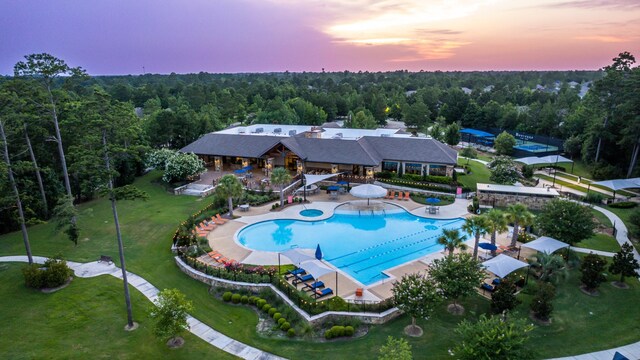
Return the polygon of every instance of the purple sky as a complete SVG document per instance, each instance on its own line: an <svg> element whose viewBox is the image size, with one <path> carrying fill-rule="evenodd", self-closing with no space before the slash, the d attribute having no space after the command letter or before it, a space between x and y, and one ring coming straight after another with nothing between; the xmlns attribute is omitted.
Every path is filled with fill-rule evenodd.
<svg viewBox="0 0 640 360"><path fill-rule="evenodd" d="M91 74L140 74L143 66L150 73L302 71L381 70L407 69L411 70L596 69L609 63L611 58L625 50L640 56L640 0L582 0L578 1L524 0L516 6L505 0L459 0L452 6L441 0L353 0L347 4L337 0L154 0L34 0L3 0L0 7L0 74L10 74L15 63L28 53L47 52L63 59L73 66L82 66Z"/></svg>

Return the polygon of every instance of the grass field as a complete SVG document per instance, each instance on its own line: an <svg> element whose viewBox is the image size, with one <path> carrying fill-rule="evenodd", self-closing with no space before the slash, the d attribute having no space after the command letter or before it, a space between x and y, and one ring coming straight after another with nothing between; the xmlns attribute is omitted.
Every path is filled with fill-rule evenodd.
<svg viewBox="0 0 640 360"><path fill-rule="evenodd" d="M293 340L266 338L256 332L257 315L251 308L223 303L210 295L206 285L191 279L178 270L169 248L172 231L187 215L205 206L208 201L185 196L172 196L155 184L160 174L152 173L137 180L136 185L150 193L151 199L146 202L119 202L128 269L146 279L159 288L177 288L195 303L192 315L219 331L238 340L267 351L293 359L326 359L327 355L357 359L373 359L388 335L402 336L402 329L411 321L405 315L383 326L373 326L364 338L318 343L299 338ZM57 300L49 303L43 302L39 293L32 297L22 285L21 276L12 266L0 278L0 288L3 294L13 294L8 303L16 306L1 306L0 314L17 316L13 321L0 324L0 341L14 331L19 333L21 338L11 335L11 339L24 342L20 349L32 348L30 358L46 357L63 326L78 327L78 332L67 335L77 337L76 343L67 346L93 349L92 358L112 353L118 358L129 358L129 353L121 355L120 345L138 358L158 358L156 351L164 350L161 343L158 349L148 348L154 344L142 330L135 344L127 343L119 332L95 329L102 339L96 340L85 334L96 326L95 321L119 330L125 324L120 283L114 278L78 279L68 288L53 295ZM640 283L630 279L631 290L621 291L604 285L600 298L585 297L577 288L578 275L574 272L570 280L558 285L558 298L555 303L556 315L552 326L536 328L532 334L532 347L539 349L540 357L561 356L599 350L640 340L640 333L636 319L640 318L640 308L633 303L640 295ZM109 204L102 199L80 205L81 241L77 247L53 230L53 224L44 224L29 228L34 255L50 256L59 252L69 259L77 261L94 261L102 254L118 257ZM428 355L432 359L451 359L448 351L458 340L452 331L462 318L447 314L442 305L431 319L418 321L425 329L424 337L410 340L416 357ZM20 232L0 236L0 255L24 254ZM489 302L477 295L464 302L468 311L466 317L471 319L489 310ZM198 341L188 338L184 351L194 358L201 353L218 358L221 352L212 347L207 350L198 346ZM134 289L134 318L143 325L147 323L146 300ZM20 333L19 324L33 323L37 330L30 334ZM49 316L48 307L59 309L63 305L68 311ZM526 317L529 311L523 303L515 316ZM27 309L32 307L38 309L31 318ZM77 320L73 318L75 308L79 308ZM93 348L92 341L102 342ZM78 298L78 303L68 300ZM613 318L616 325L610 326Z"/></svg>
<svg viewBox="0 0 640 360"><path fill-rule="evenodd" d="M464 186L474 190L477 188L476 183L493 183L489 180L490 174L490 170L483 164L474 160L470 160L468 164L466 159L458 159L458 165L465 165L471 172L472 174L458 175L458 182Z"/></svg>
<svg viewBox="0 0 640 360"><path fill-rule="evenodd" d="M47 358L70 359L102 358L109 359L187 359L211 357L218 359L234 359L235 357L215 348L188 332L183 335L186 341L185 346L179 349L169 349L164 342L155 337L152 332L153 323L147 312L151 304L137 289L131 288L133 308L139 328L132 332L123 331L126 320L121 281L109 275L88 279L75 279L67 288L52 294L45 294L25 287L20 269L23 265L19 264L0 264L0 291L3 295L0 316L2 323L0 327L0 347L3 359L43 359Z"/></svg>
<svg viewBox="0 0 640 360"><path fill-rule="evenodd" d="M585 248L602 251L611 252L616 252L620 250L620 246L617 242L615 238L607 234L599 233L588 239L582 241L574 246Z"/></svg>

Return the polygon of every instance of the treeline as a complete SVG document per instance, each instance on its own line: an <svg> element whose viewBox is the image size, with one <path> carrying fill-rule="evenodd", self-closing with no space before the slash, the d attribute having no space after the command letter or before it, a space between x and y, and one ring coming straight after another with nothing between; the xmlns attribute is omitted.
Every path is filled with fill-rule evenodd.
<svg viewBox="0 0 640 360"><path fill-rule="evenodd" d="M146 149L162 147L181 148L207 132L220 130L234 123L320 124L337 119L347 120L349 126L367 128L383 125L389 119L401 120L417 132L460 127L509 129L567 139L566 150L571 155L585 160L599 177L613 177L636 173L633 166L637 160L639 126L638 107L638 68L632 68L634 60L630 54L621 54L611 66L601 71L532 72L357 72L314 73L142 75L89 77L80 68L70 68L60 60L45 72L37 62L16 67L16 77L0 77L0 118L5 124L14 173L30 223L49 219L61 198L70 197L77 202L93 198L104 185L105 176L100 143L101 134L96 132L96 123L109 123L112 170L117 187L129 183L142 171ZM16 212L10 194L8 180L4 176L0 181L0 226L3 231L16 230ZM591 88L583 99L579 96L583 83Z"/></svg>

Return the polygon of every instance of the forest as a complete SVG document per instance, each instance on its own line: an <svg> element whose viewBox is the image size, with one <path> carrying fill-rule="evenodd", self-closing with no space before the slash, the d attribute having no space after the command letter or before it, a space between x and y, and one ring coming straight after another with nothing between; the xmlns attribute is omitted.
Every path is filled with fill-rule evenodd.
<svg viewBox="0 0 640 360"><path fill-rule="evenodd" d="M636 165L640 144L640 68L636 67L633 55L623 52L605 68L593 71L453 72L366 72L227 74L190 74L106 76L90 76L80 67L71 67L62 60L47 54L31 54L16 63L14 76L0 77L0 127L5 157L0 172L13 175L0 177L0 232L16 231L20 224L12 183L13 178L21 200L27 225L55 218L66 231L73 232L73 205L102 195L111 177L116 187L128 185L145 170L145 156L150 149L163 148L179 149L205 133L222 129L234 124L269 123L320 125L337 119L346 120L346 126L365 128L384 126L388 120L404 121L409 130L441 137L443 129L451 125L481 129L498 128L556 137L565 140L565 153L584 162L597 179L638 176ZM111 166L108 171L105 166L105 153Z"/></svg>

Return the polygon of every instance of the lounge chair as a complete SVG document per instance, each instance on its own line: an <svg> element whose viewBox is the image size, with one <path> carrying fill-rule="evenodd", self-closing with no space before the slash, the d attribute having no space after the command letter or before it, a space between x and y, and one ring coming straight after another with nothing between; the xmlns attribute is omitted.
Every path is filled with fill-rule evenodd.
<svg viewBox="0 0 640 360"><path fill-rule="evenodd" d="M214 229L217 226L213 223L208 223L205 221L204 221L199 224L198 223L198 227L202 230L210 231Z"/></svg>
<svg viewBox="0 0 640 360"><path fill-rule="evenodd" d="M495 278L492 280L492 284L497 286L498 285L501 283L501 279L499 278Z"/></svg>
<svg viewBox="0 0 640 360"><path fill-rule="evenodd" d="M284 277L288 280L289 279L296 276L301 275L305 273L305 270L300 268L295 268L297 269L287 271L287 272Z"/></svg>
<svg viewBox="0 0 640 360"><path fill-rule="evenodd" d="M220 258L215 260L218 261L219 263L226 264L229 260L229 259L223 256Z"/></svg>
<svg viewBox="0 0 640 360"><path fill-rule="evenodd" d="M325 288L321 290L315 290L316 299L323 298L321 297L327 296L333 294L333 290L330 288Z"/></svg>
<svg viewBox="0 0 640 360"><path fill-rule="evenodd" d="M293 284L296 285L300 283L302 283L313 280L314 279L312 275L310 274L307 274L303 275L296 275L294 281L293 279Z"/></svg>
<svg viewBox="0 0 640 360"><path fill-rule="evenodd" d="M229 221L229 219L222 218L219 213L217 215L216 213L216 218L217 220L222 222L225 223Z"/></svg>
<svg viewBox="0 0 640 360"><path fill-rule="evenodd" d="M357 288L355 294L356 297L362 297L363 295L363 289L361 288Z"/></svg>
<svg viewBox="0 0 640 360"><path fill-rule="evenodd" d="M211 258L217 261L223 257L222 254L219 253L215 251L212 251L207 254L211 257Z"/></svg>
<svg viewBox="0 0 640 360"><path fill-rule="evenodd" d="M482 289L487 291L492 292L495 290L495 287L489 284L483 282L483 284L481 286Z"/></svg>
<svg viewBox="0 0 640 360"><path fill-rule="evenodd" d="M400 200L403 200L403 192L398 192L398 198L396 199Z"/></svg>
<svg viewBox="0 0 640 360"><path fill-rule="evenodd" d="M392 201L395 197L395 191L391 190L390 189L388 199L392 199Z"/></svg>
<svg viewBox="0 0 640 360"><path fill-rule="evenodd" d="M393 192L390 190L388 190L387 193L384 198L387 199L391 199L392 197Z"/></svg>
<svg viewBox="0 0 640 360"><path fill-rule="evenodd" d="M309 284L305 284L303 288L303 290L308 291L314 291L325 287L324 283L321 281L316 281L314 282Z"/></svg>
<svg viewBox="0 0 640 360"><path fill-rule="evenodd" d="M211 219L211 221L218 225L222 225L226 223L224 220L220 220L218 219L214 216L212 216Z"/></svg>
<svg viewBox="0 0 640 360"><path fill-rule="evenodd" d="M407 201L410 199L410 193L408 192L403 193L405 194L404 200Z"/></svg>

